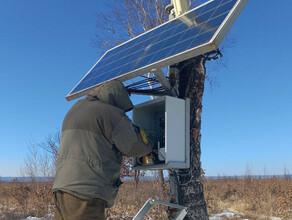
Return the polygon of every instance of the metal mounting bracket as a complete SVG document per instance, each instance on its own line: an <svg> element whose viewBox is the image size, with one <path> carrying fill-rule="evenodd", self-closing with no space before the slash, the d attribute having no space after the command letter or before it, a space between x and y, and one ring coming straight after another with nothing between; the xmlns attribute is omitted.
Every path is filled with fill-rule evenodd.
<svg viewBox="0 0 292 220"><path fill-rule="evenodd" d="M166 201L156 200L151 198L146 201L146 202L143 206L135 216L133 219L134 220L142 220L143 218L146 214L151 208L154 204L157 204L171 207L172 208L180 209L180 210L177 215L177 216L172 219L173 220L183 220L186 215L188 211L187 207L176 204L165 202Z"/></svg>
<svg viewBox="0 0 292 220"><path fill-rule="evenodd" d="M161 69L153 69L152 71L157 79L158 79L159 82L164 88L167 93L172 96L177 96L177 94L174 88L173 88L164 74Z"/></svg>

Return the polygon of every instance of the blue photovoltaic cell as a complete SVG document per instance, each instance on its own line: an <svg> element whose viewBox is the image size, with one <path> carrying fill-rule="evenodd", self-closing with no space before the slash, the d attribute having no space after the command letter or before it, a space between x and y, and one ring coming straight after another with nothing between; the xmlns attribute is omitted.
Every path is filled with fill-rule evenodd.
<svg viewBox="0 0 292 220"><path fill-rule="evenodd" d="M183 16L166 23L127 42L107 52L91 70L77 85L70 93L68 96L72 95L108 80L128 73L167 58L207 43L211 40L217 30L238 0L215 0L211 2L187 13Z"/></svg>

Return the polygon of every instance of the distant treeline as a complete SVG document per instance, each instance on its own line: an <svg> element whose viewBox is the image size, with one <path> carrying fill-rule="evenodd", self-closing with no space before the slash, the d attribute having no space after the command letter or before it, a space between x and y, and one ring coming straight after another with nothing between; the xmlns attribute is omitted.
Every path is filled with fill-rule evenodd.
<svg viewBox="0 0 292 220"><path fill-rule="evenodd" d="M258 179L269 179L274 178L281 179L288 178L292 178L292 175L242 175L238 176L234 175L235 176L229 176L220 175L216 176L207 176L204 178L209 179L251 179L249 178Z"/></svg>
<svg viewBox="0 0 292 220"><path fill-rule="evenodd" d="M221 176L217 175L219 176L205 176L206 179L215 179L213 180L220 179L251 179L249 178L258 179L265 179L276 178L281 179L288 178L292 178L292 175L251 175L253 176L248 175L244 175L236 176L237 175L231 176ZM0 182L11 182L15 181L22 182L35 182L37 178L35 177L0 177ZM149 181L157 179L155 176L143 176L145 177L140 177L140 181ZM38 177L38 181L41 182L48 181L52 181L53 179L53 177ZM134 178L132 177L125 177L121 179L124 181L134 181ZM166 175L165 180L168 180L168 176L167 177Z"/></svg>
<svg viewBox="0 0 292 220"><path fill-rule="evenodd" d="M33 177L0 177L0 182L11 182L15 181L20 182L34 182L38 181L41 182L48 181L52 181L53 179L53 177L37 177L39 178Z"/></svg>

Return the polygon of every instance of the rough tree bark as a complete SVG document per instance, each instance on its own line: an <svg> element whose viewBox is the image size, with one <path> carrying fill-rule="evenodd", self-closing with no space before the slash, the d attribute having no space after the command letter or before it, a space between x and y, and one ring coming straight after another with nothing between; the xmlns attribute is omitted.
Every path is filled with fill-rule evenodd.
<svg viewBox="0 0 292 220"><path fill-rule="evenodd" d="M179 170L178 174L179 178L180 192L180 198L181 204L189 208L188 214L186 219L199 220L208 220L207 206L205 201L201 179L202 170L201 165L201 145L200 147L201 139L201 123L202 101L204 90L205 76L206 72L205 65L205 60L202 55L191 60L180 63L178 67L180 70L180 96L185 96L190 99L190 170Z"/></svg>

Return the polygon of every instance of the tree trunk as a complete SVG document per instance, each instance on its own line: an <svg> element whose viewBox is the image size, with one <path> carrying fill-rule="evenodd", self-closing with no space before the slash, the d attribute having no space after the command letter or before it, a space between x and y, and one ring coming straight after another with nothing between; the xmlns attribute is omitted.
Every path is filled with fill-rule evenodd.
<svg viewBox="0 0 292 220"><path fill-rule="evenodd" d="M203 192L203 186L201 182L201 175L202 171L201 166L201 149L200 145L201 139L201 123L202 101L204 90L205 75L206 71L205 66L205 60L202 55L191 60L179 63L180 73L180 92L180 96L190 98L190 169L179 170L178 175L179 175L180 195L181 204L189 208L189 210L186 219L199 220L208 220L207 206L205 200Z"/></svg>

